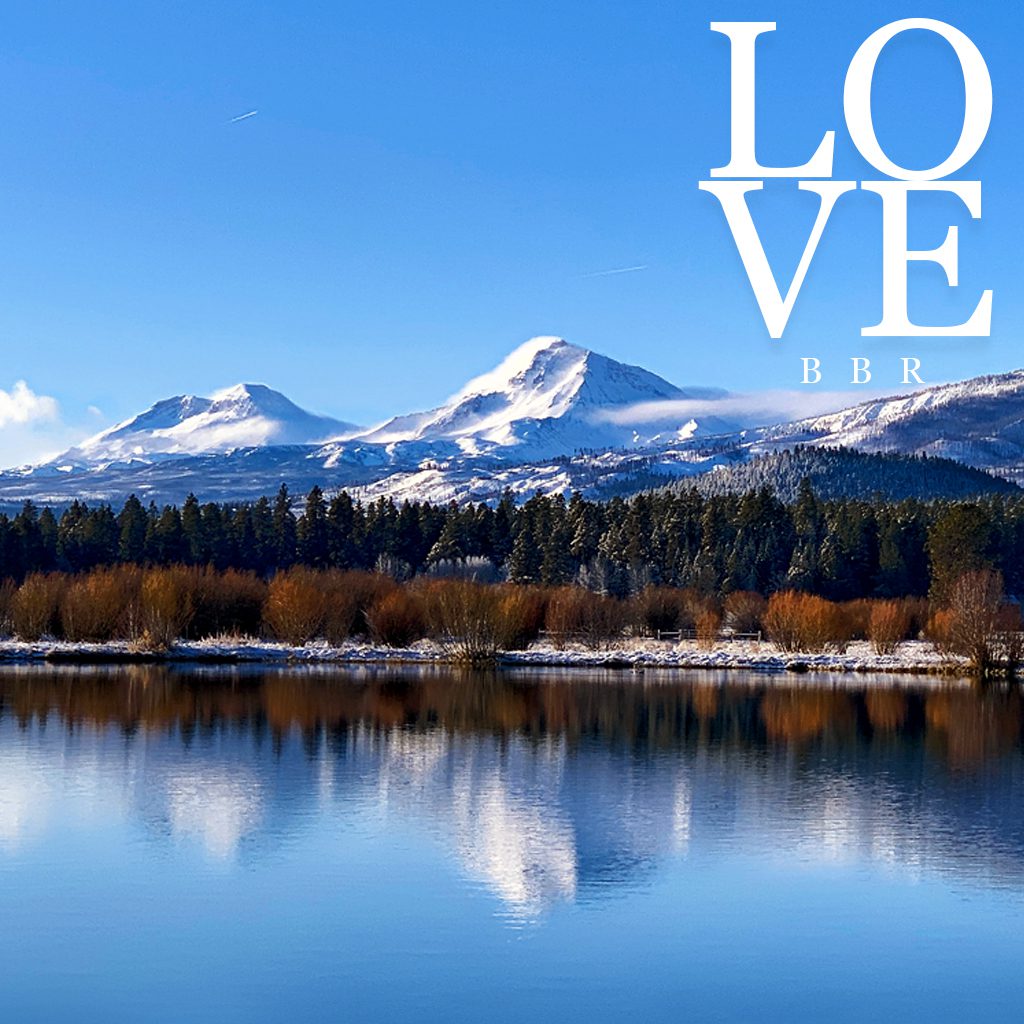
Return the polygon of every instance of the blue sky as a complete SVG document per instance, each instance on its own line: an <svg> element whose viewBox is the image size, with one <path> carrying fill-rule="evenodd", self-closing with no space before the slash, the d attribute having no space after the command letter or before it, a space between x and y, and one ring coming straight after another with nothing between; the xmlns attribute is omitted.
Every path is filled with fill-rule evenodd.
<svg viewBox="0 0 1024 1024"><path fill-rule="evenodd" d="M801 354L822 357L828 388L842 388L850 355L873 357L879 388L898 390L897 356L919 355L930 382L1023 366L1017 246L1024 224L1019 35L1024 19L1016 5L604 2L186 3L80 2L6 5L0 16L0 333L7 356L0 385L0 459L18 462L178 392L206 393L240 380L268 382L306 407L360 423L435 404L532 335L552 333L660 373L677 384L718 384L736 390L795 388ZM768 163L802 163L828 128L837 131L836 177L879 177L854 151L842 120L842 85L850 58L870 31L907 15L940 18L964 30L983 52L993 79L995 108L988 140L960 177L982 178L983 219L973 223L953 198L925 197L913 207L911 243L927 249L941 242L947 223L960 224L961 288L950 290L934 265L911 270L911 312L923 320L965 320L984 287L996 291L991 339L862 340L859 328L879 320L881 220L877 196L844 196L833 215L782 341L769 340L717 202L696 183L728 158L728 41L708 29L710 20L775 20L779 30L759 43L759 157ZM964 89L953 53L939 39L917 32L895 40L879 60L873 101L879 138L894 158L918 165L943 159L959 133ZM780 182L752 205L777 275L788 283L817 201ZM646 270L602 277L594 272L640 264ZM11 392L22 379L42 406Z"/></svg>

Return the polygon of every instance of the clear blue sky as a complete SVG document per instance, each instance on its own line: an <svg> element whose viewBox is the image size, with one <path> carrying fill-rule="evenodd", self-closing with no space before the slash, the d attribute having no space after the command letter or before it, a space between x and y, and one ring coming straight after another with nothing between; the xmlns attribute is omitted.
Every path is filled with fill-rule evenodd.
<svg viewBox="0 0 1024 1024"><path fill-rule="evenodd" d="M0 18L0 314L5 390L19 380L61 404L54 435L103 425L175 392L205 393L240 380L265 381L311 409L362 422L435 404L532 334L555 334L658 372L679 384L720 384L736 390L795 385L798 355L815 354L837 363L851 356L921 355L930 381L1022 366L1018 244L1024 228L1020 7L1009 3L693 3L634 0L475 2L78 3L6 4ZM911 14L948 20L970 35L988 61L996 97L990 138L964 173L983 180L983 221L973 224L953 198L918 204L911 241L930 249L953 221L961 225L961 289L949 291L937 266L912 271L912 313L964 320L984 286L995 289L992 339L894 341L859 338L880 313L880 215L877 196L849 196L836 209L782 342L769 340L717 203L696 182L728 158L728 42L708 29L710 20L776 20L779 30L759 44L759 154L765 162L802 163L828 128L837 130L836 177L878 177L853 150L842 121L842 82L859 42L882 24ZM879 61L874 100L879 136L894 157L916 164L942 159L958 135L963 91L955 58L942 41L917 33L895 41ZM755 207L775 268L788 282L817 202L787 183ZM645 271L611 276L585 276L635 264ZM228 119L254 109L259 115L231 125Z"/></svg>

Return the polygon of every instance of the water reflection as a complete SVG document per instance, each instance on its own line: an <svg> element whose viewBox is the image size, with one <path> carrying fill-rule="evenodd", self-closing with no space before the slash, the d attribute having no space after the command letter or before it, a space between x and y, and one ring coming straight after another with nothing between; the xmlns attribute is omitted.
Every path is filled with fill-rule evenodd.
<svg viewBox="0 0 1024 1024"><path fill-rule="evenodd" d="M818 862L863 861L909 874L943 872L964 883L1019 887L1024 867L1024 825L1020 809L1022 706L1018 689L904 681L880 686L851 678L821 683L749 675L637 677L618 674L454 673L449 670L182 670L137 666L113 669L0 669L0 856L19 857L54 826L53 804L140 823L155 843L198 843L212 862L258 861L328 816L421 829L456 858L464 875L491 890L514 916L530 917L555 904L604 898L635 888L672 857L737 852Z"/></svg>

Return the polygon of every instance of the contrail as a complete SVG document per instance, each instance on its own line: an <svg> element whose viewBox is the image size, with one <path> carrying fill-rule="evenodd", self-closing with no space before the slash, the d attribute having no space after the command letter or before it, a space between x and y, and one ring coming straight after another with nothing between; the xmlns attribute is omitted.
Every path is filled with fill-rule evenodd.
<svg viewBox="0 0 1024 1024"><path fill-rule="evenodd" d="M233 117L226 123L235 123L254 116L258 114L258 110L253 110Z"/></svg>
<svg viewBox="0 0 1024 1024"><path fill-rule="evenodd" d="M628 273L642 271L648 269L648 265L636 265L626 267L609 269L580 275L583 278L590 278Z"/></svg>

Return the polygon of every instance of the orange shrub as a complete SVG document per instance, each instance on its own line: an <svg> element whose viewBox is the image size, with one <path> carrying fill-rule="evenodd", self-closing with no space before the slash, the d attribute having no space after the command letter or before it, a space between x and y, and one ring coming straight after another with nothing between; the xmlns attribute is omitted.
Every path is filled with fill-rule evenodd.
<svg viewBox="0 0 1024 1024"><path fill-rule="evenodd" d="M544 624L547 602L547 595L543 588L512 585L498 587L499 643L500 650L516 650L525 648L537 639Z"/></svg>
<svg viewBox="0 0 1024 1024"><path fill-rule="evenodd" d="M139 618L142 629L142 641L144 645L156 649L165 649L185 635L195 613L197 604L198 579L196 573L183 566L172 566L160 568L150 568L143 571L139 599Z"/></svg>
<svg viewBox="0 0 1024 1024"><path fill-rule="evenodd" d="M764 619L764 626L770 638L785 651L820 652L826 650L844 651L850 639L850 626L840 606L823 598L798 592L788 591L774 594L769 600Z"/></svg>
<svg viewBox="0 0 1024 1024"><path fill-rule="evenodd" d="M326 614L328 596L320 578L321 574L304 567L297 567L277 573L270 582L263 612L264 623L275 637L291 645L302 645L319 634Z"/></svg>
<svg viewBox="0 0 1024 1024"><path fill-rule="evenodd" d="M436 637L458 660L475 663L492 660L500 648L501 615L500 610L500 595L496 587L465 579L447 578L434 581L418 591L424 602L430 635Z"/></svg>
<svg viewBox="0 0 1024 1024"><path fill-rule="evenodd" d="M353 636L369 634L367 615L371 607L385 595L396 589L397 584L391 576L379 572L341 571L334 570L319 574L326 598L323 625L324 636L331 644L339 645Z"/></svg>
<svg viewBox="0 0 1024 1024"><path fill-rule="evenodd" d="M254 573L229 569L222 572L207 567L193 570L196 588L196 611L188 629L188 636L199 639L210 636L227 635L258 636L261 629L263 610L268 590L267 583Z"/></svg>
<svg viewBox="0 0 1024 1024"><path fill-rule="evenodd" d="M848 628L850 640L862 640L869 639L870 620L875 601L864 598L843 602L841 606Z"/></svg>
<svg viewBox="0 0 1024 1024"><path fill-rule="evenodd" d="M722 613L716 608L710 605L696 618L696 633L699 646L708 649L713 648L718 638L721 629L723 618Z"/></svg>
<svg viewBox="0 0 1024 1024"><path fill-rule="evenodd" d="M22 640L35 641L48 634L55 635L59 632L60 621L59 616L61 602L67 578L58 573L35 573L27 576L11 599L11 618L13 631Z"/></svg>
<svg viewBox="0 0 1024 1024"><path fill-rule="evenodd" d="M136 567L101 568L84 575L70 578L61 598L60 617L62 635L66 640L102 642L125 637L132 626L132 612L139 602L142 573Z"/></svg>
<svg viewBox="0 0 1024 1024"><path fill-rule="evenodd" d="M902 601L894 600L872 601L867 628L867 636L877 654L892 654L900 642L908 638L912 620L911 609Z"/></svg>
<svg viewBox="0 0 1024 1024"><path fill-rule="evenodd" d="M561 644L568 640L577 639L593 648L601 647L621 637L626 618L624 606L614 599L577 587L568 586L559 588L551 592L547 605L545 617L546 628L556 644Z"/></svg>
<svg viewBox="0 0 1024 1024"><path fill-rule="evenodd" d="M953 646L954 613L949 609L938 609L928 618L924 631L924 636L934 647L937 652L945 657L954 653Z"/></svg>
<svg viewBox="0 0 1024 1024"><path fill-rule="evenodd" d="M427 625L422 599L412 588L396 588L378 598L368 612L366 617L373 641L392 647L403 647L427 635Z"/></svg>

